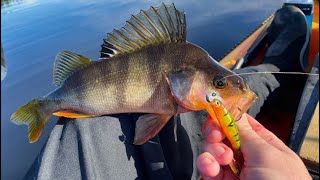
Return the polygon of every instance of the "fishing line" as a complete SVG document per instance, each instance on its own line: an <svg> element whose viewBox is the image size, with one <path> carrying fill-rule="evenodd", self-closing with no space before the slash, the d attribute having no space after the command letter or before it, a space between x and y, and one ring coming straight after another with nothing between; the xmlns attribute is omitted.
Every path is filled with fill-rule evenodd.
<svg viewBox="0 0 320 180"><path fill-rule="evenodd" d="M247 73L242 73L230 75L224 76L226 77L220 78L222 79L234 76L241 75L247 75L262 74L285 74L300 75L308 75L315 76L319 76L319 74L313 73L296 72L249 72Z"/></svg>

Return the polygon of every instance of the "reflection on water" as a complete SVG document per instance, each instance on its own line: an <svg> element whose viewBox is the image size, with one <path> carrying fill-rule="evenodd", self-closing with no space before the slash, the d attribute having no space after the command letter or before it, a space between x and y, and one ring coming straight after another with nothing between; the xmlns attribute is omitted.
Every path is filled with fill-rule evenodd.
<svg viewBox="0 0 320 180"><path fill-rule="evenodd" d="M2 46L2 42L1 45L1 81L4 79L7 73L7 67L5 59L3 50Z"/></svg>
<svg viewBox="0 0 320 180"><path fill-rule="evenodd" d="M55 88L52 84L52 72L55 55L62 50L68 50L92 59L98 59L102 39L114 28L121 28L132 14L137 14L140 9L147 9L151 6L159 6L162 1L138 0L98 0L93 2L84 0L53 0L47 1L30 0L2 1L1 11L2 19L1 23L2 43L9 69L6 78L2 81L1 92L1 136L2 140L1 163L1 179L21 179L30 167L50 133L56 119L51 119L42 136L35 144L28 144L27 126L18 126L10 122L10 116L17 108L25 104L32 99L46 94ZM277 0L265 1L261 0L255 1L246 0L238 1L219 1L205 0L201 1L191 0L175 0L176 8L186 10L187 20L187 40L202 47L210 53L212 57L219 58L233 46L253 30L272 13L284 3ZM173 0L163 2L168 4Z"/></svg>

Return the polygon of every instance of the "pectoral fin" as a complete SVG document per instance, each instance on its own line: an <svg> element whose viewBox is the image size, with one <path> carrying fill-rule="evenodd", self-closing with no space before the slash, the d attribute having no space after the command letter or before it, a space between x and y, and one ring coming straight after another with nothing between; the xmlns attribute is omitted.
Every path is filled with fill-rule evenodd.
<svg viewBox="0 0 320 180"><path fill-rule="evenodd" d="M135 133L134 144L137 145L141 145L143 144L151 138L152 138L159 133L159 132L169 120L170 119L172 115L152 114L147 114L140 116L136 123Z"/></svg>
<svg viewBox="0 0 320 180"><path fill-rule="evenodd" d="M185 70L187 71L181 71L168 73L166 76L166 79L170 87L171 92L172 94L178 102L182 102L184 99L189 93L191 89L192 83L195 77L195 73Z"/></svg>
<svg viewBox="0 0 320 180"><path fill-rule="evenodd" d="M182 70L184 71L175 72L167 74L166 77L168 83L172 94L175 99L179 105L185 109L190 110L196 111L199 110L203 110L205 107L205 96L207 91L205 88L204 84L206 83L204 77L201 73L192 71L193 70Z"/></svg>

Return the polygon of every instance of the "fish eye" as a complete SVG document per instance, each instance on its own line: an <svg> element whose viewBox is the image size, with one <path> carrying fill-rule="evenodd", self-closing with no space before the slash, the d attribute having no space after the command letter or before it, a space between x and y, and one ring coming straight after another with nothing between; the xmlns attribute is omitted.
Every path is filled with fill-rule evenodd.
<svg viewBox="0 0 320 180"><path fill-rule="evenodd" d="M221 104L219 103L221 102L217 101L214 103L218 106Z"/></svg>
<svg viewBox="0 0 320 180"><path fill-rule="evenodd" d="M222 89L226 87L227 85L227 80L221 76L216 76L213 80L213 85L217 88Z"/></svg>

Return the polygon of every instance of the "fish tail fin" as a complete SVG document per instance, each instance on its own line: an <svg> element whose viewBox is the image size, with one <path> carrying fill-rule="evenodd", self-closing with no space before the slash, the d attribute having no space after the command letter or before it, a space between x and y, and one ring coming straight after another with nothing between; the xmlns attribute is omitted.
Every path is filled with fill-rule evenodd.
<svg viewBox="0 0 320 180"><path fill-rule="evenodd" d="M50 102L49 100L41 99L34 99L27 104L21 107L15 112L12 114L11 119L12 122L18 125L25 124L28 126L29 131L28 135L30 144L31 143L33 143L38 140L48 120L51 116L52 112L50 112Z"/></svg>

